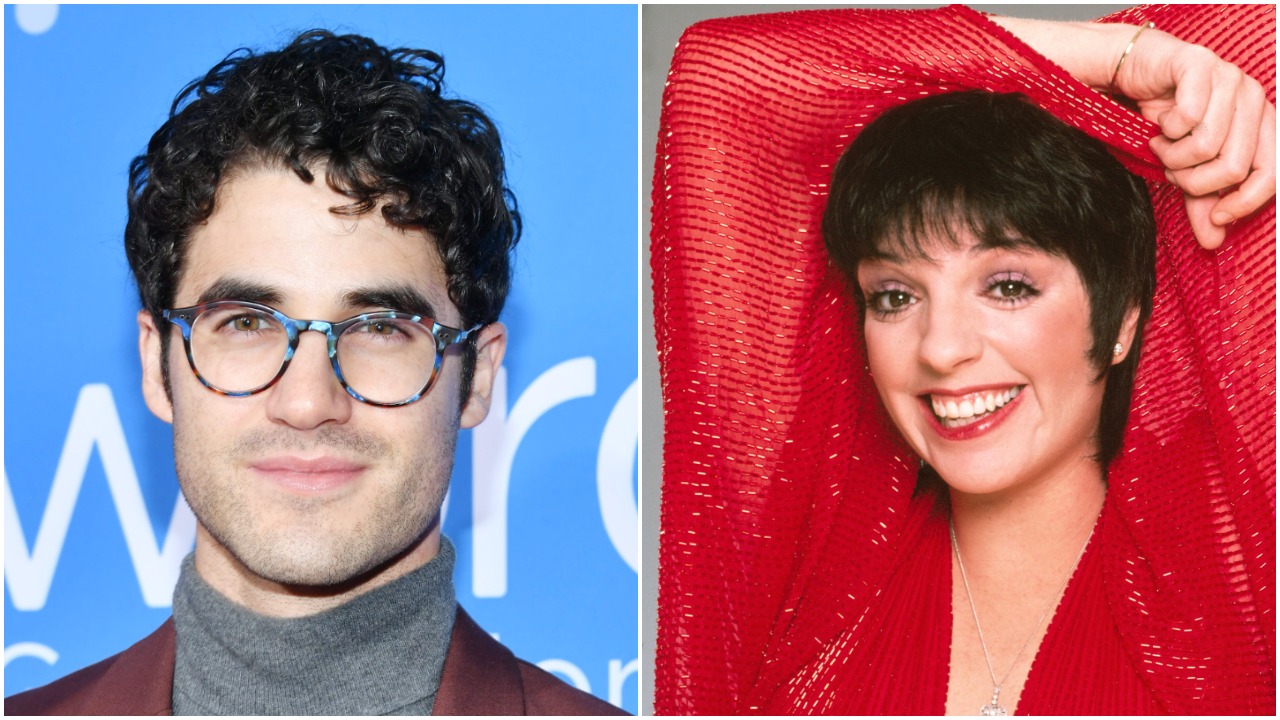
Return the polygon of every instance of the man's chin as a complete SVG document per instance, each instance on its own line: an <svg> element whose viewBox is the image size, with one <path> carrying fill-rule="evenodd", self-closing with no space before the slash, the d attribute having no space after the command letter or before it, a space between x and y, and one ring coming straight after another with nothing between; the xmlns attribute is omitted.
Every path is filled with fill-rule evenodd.
<svg viewBox="0 0 1280 720"><path fill-rule="evenodd" d="M366 572L368 567L353 563L338 556L318 557L309 553L289 553L276 549L271 552L231 553L247 575L260 581L283 586L324 588L341 585Z"/></svg>
<svg viewBox="0 0 1280 720"><path fill-rule="evenodd" d="M377 577L385 574L400 575L392 570L404 565L408 556L423 545L426 536L420 536L405 543L397 543L388 547L369 547L351 539L320 543L312 538L296 542L280 539L266 544L254 542L240 552L233 544L224 545L242 568L258 579L287 588L290 595L321 596L344 593L363 585L377 586ZM406 566L405 572L414 568Z"/></svg>

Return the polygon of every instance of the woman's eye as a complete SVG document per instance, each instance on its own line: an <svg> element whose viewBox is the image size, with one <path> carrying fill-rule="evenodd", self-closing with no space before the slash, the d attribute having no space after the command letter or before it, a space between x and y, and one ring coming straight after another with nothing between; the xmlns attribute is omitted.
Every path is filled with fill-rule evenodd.
<svg viewBox="0 0 1280 720"><path fill-rule="evenodd" d="M997 280L990 288L989 291L993 296L1000 300L1014 300L1032 297L1038 294L1036 290L1024 281L1012 279Z"/></svg>
<svg viewBox="0 0 1280 720"><path fill-rule="evenodd" d="M873 294L870 299L869 306L876 312L883 314L897 312L913 303L914 299L908 292L901 290L885 290Z"/></svg>
<svg viewBox="0 0 1280 720"><path fill-rule="evenodd" d="M997 284L996 289L998 294L1003 297L1016 297L1021 296L1026 289L1026 287L1023 283L1015 281L1005 281Z"/></svg>

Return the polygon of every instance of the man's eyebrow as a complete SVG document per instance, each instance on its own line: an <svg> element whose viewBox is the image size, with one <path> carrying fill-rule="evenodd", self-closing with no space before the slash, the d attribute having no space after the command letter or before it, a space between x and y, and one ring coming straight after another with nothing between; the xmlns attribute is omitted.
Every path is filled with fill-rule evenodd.
<svg viewBox="0 0 1280 720"><path fill-rule="evenodd" d="M197 305L219 300L235 300L253 302L274 306L282 301L283 296L279 289L268 285L239 278L224 278L219 279L202 292L198 298Z"/></svg>
<svg viewBox="0 0 1280 720"><path fill-rule="evenodd" d="M437 319L434 307L424 296L412 287L403 285L358 288L344 293L343 300L345 306L354 309L373 307L385 308L396 311L410 313L430 318Z"/></svg>

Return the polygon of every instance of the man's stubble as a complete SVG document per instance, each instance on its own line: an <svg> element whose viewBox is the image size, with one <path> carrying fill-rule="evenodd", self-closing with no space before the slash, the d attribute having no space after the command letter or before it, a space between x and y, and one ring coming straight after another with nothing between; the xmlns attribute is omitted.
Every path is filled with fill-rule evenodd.
<svg viewBox="0 0 1280 720"><path fill-rule="evenodd" d="M422 443L416 457L407 458L392 444L371 434L346 427L326 427L305 435L285 428L247 431L224 453L203 447L175 418L174 451L179 484L198 521L240 564L262 579L289 586L323 587L340 585L367 574L400 555L439 522L439 513L452 471L457 435L457 422L433 444ZM333 449L345 457L369 462L370 470L356 481L359 492L331 497L308 497L268 491L267 498L255 497L249 483L270 482L235 470L247 460L282 453L314 454L320 448ZM287 521L282 524L264 516L273 513Z"/></svg>

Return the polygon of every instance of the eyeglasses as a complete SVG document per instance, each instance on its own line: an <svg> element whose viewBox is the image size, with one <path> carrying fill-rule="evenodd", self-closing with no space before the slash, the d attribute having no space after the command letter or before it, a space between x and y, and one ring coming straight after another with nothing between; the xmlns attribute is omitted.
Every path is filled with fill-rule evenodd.
<svg viewBox="0 0 1280 720"><path fill-rule="evenodd" d="M197 379L210 390L230 397L245 397L268 389L282 377L297 349L301 333L309 330L322 333L327 337L328 356L339 383L354 399L376 406L391 407L411 404L427 394L439 371L442 356L449 346L464 341L482 325L462 331L420 316L392 311L369 312L338 322L293 319L268 306L252 302L227 300L162 311L163 316L182 330L188 361Z"/></svg>

